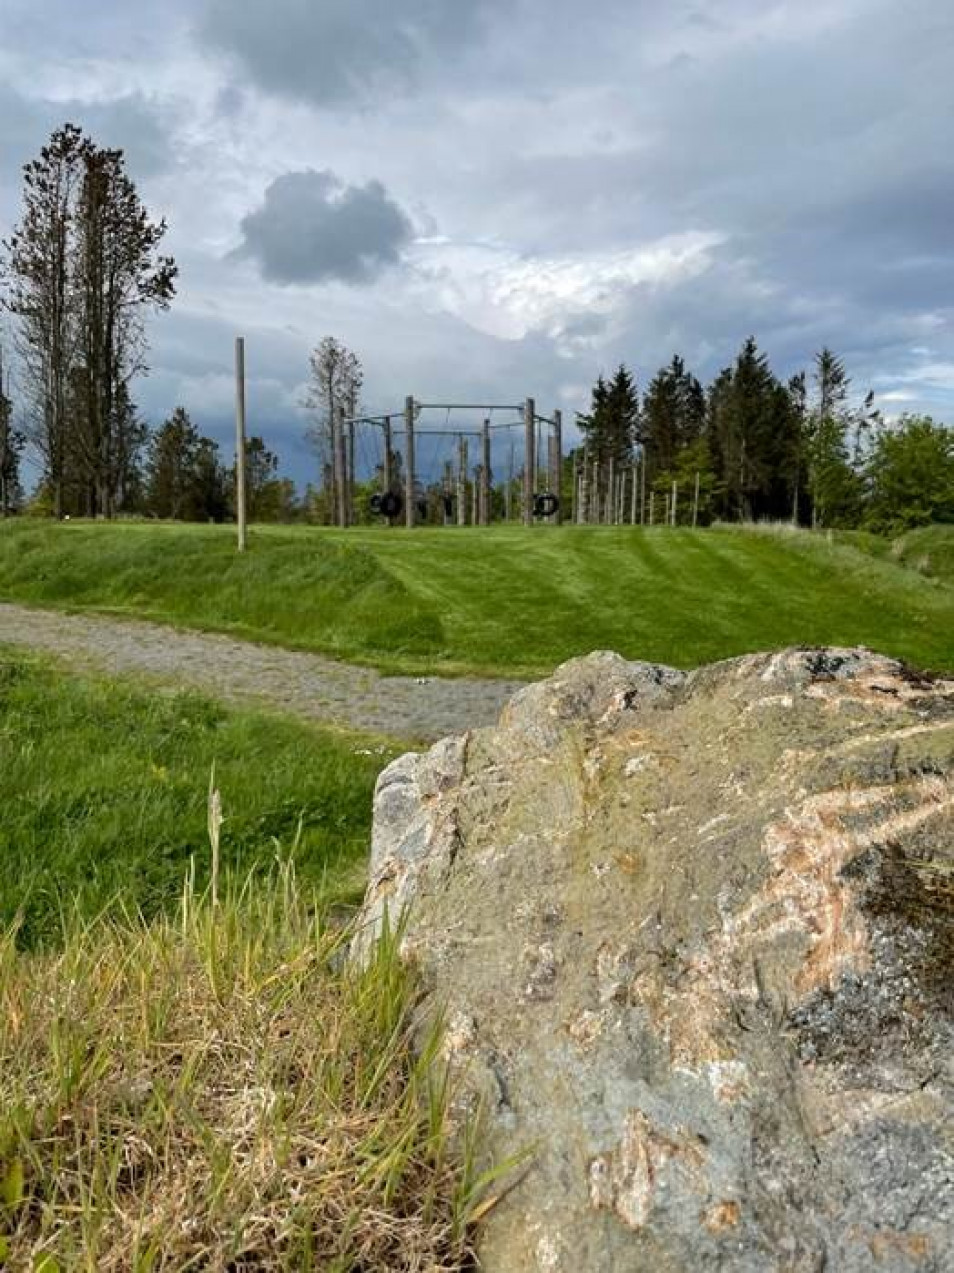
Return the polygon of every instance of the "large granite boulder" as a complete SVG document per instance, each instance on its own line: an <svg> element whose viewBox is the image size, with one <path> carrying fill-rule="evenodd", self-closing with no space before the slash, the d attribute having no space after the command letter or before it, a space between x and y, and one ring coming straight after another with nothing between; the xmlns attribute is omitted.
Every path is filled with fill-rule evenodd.
<svg viewBox="0 0 954 1273"><path fill-rule="evenodd" d="M896 662L861 650L827 649L748 656L686 674L601 653L566 664L549 680L517 693L496 727L455 738L391 764L378 783L365 932L409 906L404 952L420 966L427 1013L446 1012L446 1050L466 1106L482 1109L482 1148L489 1162L529 1149L533 1156L483 1224L479 1253L486 1273L616 1273L715 1270L771 1271L946 1270L954 1268L954 1108L952 1093L954 941L954 684L923 679Z"/></svg>

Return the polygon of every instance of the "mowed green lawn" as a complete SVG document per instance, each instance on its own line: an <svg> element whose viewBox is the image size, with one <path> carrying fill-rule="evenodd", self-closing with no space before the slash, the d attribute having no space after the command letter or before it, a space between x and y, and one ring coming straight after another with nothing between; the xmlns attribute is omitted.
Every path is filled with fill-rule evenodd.
<svg viewBox="0 0 954 1273"><path fill-rule="evenodd" d="M62 913L91 916L117 898L148 915L175 905L194 858L199 888L208 877L210 853L206 822L212 764L222 803L221 859L224 870L234 874L274 866L276 858L294 861L303 884L331 901L355 900L363 890L373 787L377 774L394 752L384 744L257 713L229 710L194 694L149 692L128 683L68 674L53 664L0 647L0 929L19 921L19 940L28 947L58 938Z"/></svg>
<svg viewBox="0 0 954 1273"><path fill-rule="evenodd" d="M542 675L567 658L598 648L613 648L628 656L688 667L740 653L792 644L864 644L932 670L954 671L954 588L854 545L805 532L722 527L708 530L616 528L367 529L253 528L249 553L237 556L230 528L147 524L40 524L23 521L0 527L0 598L38 605L98 609L233 633L409 673Z"/></svg>

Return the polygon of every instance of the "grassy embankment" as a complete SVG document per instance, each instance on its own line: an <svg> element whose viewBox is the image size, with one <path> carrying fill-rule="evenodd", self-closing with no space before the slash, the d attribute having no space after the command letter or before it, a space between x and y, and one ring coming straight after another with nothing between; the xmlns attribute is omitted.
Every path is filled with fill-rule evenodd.
<svg viewBox="0 0 954 1273"><path fill-rule="evenodd" d="M139 524L50 526L21 522L0 528L0 598L39 605L104 610L324 652L341 658L410 673L542 675L566 658L600 647L683 667L759 649L795 644L865 644L932 670L954 671L954 588L850 543L804 532L721 527L705 531L625 528L521 528L322 531L313 529L254 528L249 554L237 557L230 528ZM934 529L934 557L943 561L951 546L947 528Z"/></svg>
<svg viewBox="0 0 954 1273"><path fill-rule="evenodd" d="M862 532L848 532L843 537L846 542L880 559L895 562L940 582L954 586L954 525L933 525L912 530L894 539L890 539Z"/></svg>
<svg viewBox="0 0 954 1273"><path fill-rule="evenodd" d="M164 695L94 678L72 678L47 663L5 651L0 661L0 1267L91 1273L172 1269L458 1270L467 1264L470 1224L485 1197L468 1147L448 1147L446 1087L433 1063L438 1038L411 1048L416 989L390 938L362 970L340 958L347 931L324 923L327 901L363 878L372 784L387 752L379 744L247 712L227 711L194 695ZM213 759L225 819L219 826L208 788Z"/></svg>

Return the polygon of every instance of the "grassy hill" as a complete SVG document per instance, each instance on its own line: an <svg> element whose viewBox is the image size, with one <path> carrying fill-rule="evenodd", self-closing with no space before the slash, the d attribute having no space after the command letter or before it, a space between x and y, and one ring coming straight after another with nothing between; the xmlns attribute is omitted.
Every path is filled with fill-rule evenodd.
<svg viewBox="0 0 954 1273"><path fill-rule="evenodd" d="M144 524L42 524L19 522L0 527L0 598L40 605L102 610L228 632L415 674L472 672L538 676L568 657L599 647L684 667L761 648L797 643L865 644L932 670L954 671L954 589L855 544L792 530L628 528L365 529L255 528L247 556L237 557L230 528Z"/></svg>

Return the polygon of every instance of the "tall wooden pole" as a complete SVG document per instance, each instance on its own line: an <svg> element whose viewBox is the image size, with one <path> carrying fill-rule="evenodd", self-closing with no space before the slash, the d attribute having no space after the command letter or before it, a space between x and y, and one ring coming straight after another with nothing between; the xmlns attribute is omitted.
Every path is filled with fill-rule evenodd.
<svg viewBox="0 0 954 1273"><path fill-rule="evenodd" d="M237 337L235 343L236 411L236 498L237 548L239 552L244 552L247 546L246 509L246 408L245 385L245 337Z"/></svg>
<svg viewBox="0 0 954 1273"><path fill-rule="evenodd" d="M634 526L637 522L638 474L638 463L634 462L632 469L631 513L630 522Z"/></svg>
<svg viewBox="0 0 954 1273"><path fill-rule="evenodd" d="M697 470L695 481L695 485L692 523L694 529L698 524L698 518L700 494L700 474Z"/></svg>
<svg viewBox="0 0 954 1273"><path fill-rule="evenodd" d="M355 485L355 418L357 411L357 394L353 385L349 391L348 406L348 421L346 439L347 444L346 457L347 474L346 479L346 497L345 501L346 515L346 524L351 525L354 521Z"/></svg>
<svg viewBox="0 0 954 1273"><path fill-rule="evenodd" d="M525 403L524 413L525 433L525 453L523 493L523 524L529 526L533 524L533 508L535 489L535 401L529 397Z"/></svg>
<svg viewBox="0 0 954 1273"><path fill-rule="evenodd" d="M678 486L674 479L672 487L671 520L671 525L675 527L677 523Z"/></svg>
<svg viewBox="0 0 954 1273"><path fill-rule="evenodd" d="M612 524L615 520L616 484L615 475L615 458L611 455L609 459L608 488L607 490L604 519L607 524Z"/></svg>
<svg viewBox="0 0 954 1273"><path fill-rule="evenodd" d="M464 527L467 522L466 487L466 481L468 462L468 445L467 440L462 434L458 439L457 500L457 524Z"/></svg>
<svg viewBox="0 0 954 1273"><path fill-rule="evenodd" d="M414 427L415 406L413 396L407 396L405 406L405 511L407 528L413 528L416 520L415 497L415 448Z"/></svg>
<svg viewBox="0 0 954 1273"><path fill-rule="evenodd" d="M563 466L562 443L562 410L556 409L553 414L552 436L553 456L553 471L551 479L551 490L559 499L561 493ZM560 525L563 521L562 499L560 501L554 519L555 524Z"/></svg>
<svg viewBox="0 0 954 1273"><path fill-rule="evenodd" d="M442 484L443 514L443 525L448 526L452 524L452 499L454 488L453 462L448 460L444 462Z"/></svg>
<svg viewBox="0 0 954 1273"><path fill-rule="evenodd" d="M644 449L641 456L641 471L640 480L641 484L640 507L640 524L645 526L646 516L646 454Z"/></svg>
<svg viewBox="0 0 954 1273"><path fill-rule="evenodd" d="M382 485L385 492L391 492L393 479L392 464L392 439L391 416L386 416L383 421L384 455L382 471Z"/></svg>
<svg viewBox="0 0 954 1273"><path fill-rule="evenodd" d="M490 494L491 472L491 447L490 424L489 419L485 419L482 428L482 462L480 478L480 524L486 526L490 524L491 516L491 499Z"/></svg>

